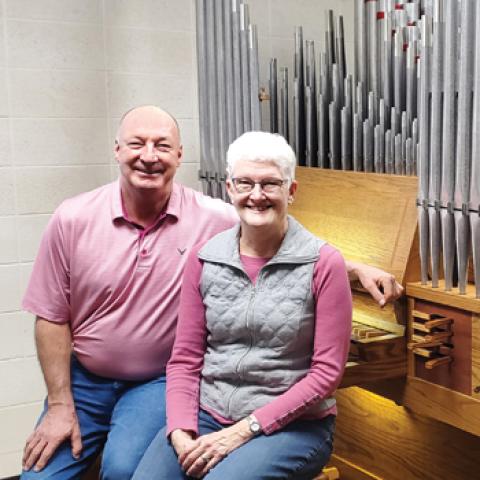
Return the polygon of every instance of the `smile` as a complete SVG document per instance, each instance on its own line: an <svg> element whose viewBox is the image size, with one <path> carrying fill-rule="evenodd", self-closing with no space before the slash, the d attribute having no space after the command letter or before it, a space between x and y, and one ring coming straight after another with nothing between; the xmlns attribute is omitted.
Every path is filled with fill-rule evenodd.
<svg viewBox="0 0 480 480"><path fill-rule="evenodd" d="M247 205L246 208L247 208L254 211L262 212L267 210L273 207L271 205L265 206L251 206Z"/></svg>
<svg viewBox="0 0 480 480"><path fill-rule="evenodd" d="M148 175L155 175L162 174L163 172L163 170L160 170L148 171L136 168L133 170L141 174Z"/></svg>

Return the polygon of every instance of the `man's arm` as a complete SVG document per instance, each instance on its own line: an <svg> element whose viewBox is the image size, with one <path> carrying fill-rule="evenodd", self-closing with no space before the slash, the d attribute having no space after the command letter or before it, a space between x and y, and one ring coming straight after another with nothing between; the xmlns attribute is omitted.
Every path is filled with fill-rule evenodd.
<svg viewBox="0 0 480 480"><path fill-rule="evenodd" d="M82 450L81 435L72 395L70 377L71 341L71 332L69 324L59 324L37 317L35 328L35 333L37 352L47 388L48 395L47 399L48 405L46 413L34 431L27 440L22 461L23 469L28 470L34 466L34 470L38 471L45 467L51 457L61 443L67 439L71 441L73 457L78 458Z"/></svg>
<svg viewBox="0 0 480 480"><path fill-rule="evenodd" d="M346 266L350 281L359 281L362 285L378 303L382 308L387 303L397 299L403 294L403 287L396 281L394 276L389 273L375 267L356 262L346 261Z"/></svg>

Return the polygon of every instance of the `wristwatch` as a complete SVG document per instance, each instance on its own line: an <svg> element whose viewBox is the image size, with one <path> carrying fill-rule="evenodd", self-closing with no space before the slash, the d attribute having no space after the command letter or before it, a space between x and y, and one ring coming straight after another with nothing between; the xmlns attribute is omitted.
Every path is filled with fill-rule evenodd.
<svg viewBox="0 0 480 480"><path fill-rule="evenodd" d="M250 415L245 419L247 419L250 431L255 436L259 435L262 431L261 425L259 423L254 416Z"/></svg>

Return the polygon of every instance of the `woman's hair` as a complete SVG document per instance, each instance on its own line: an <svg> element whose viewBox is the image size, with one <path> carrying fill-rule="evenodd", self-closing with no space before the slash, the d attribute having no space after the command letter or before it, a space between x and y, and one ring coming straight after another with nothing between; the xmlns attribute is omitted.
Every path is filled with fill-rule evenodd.
<svg viewBox="0 0 480 480"><path fill-rule="evenodd" d="M256 131L251 131L243 134L230 144L227 153L227 165L226 169L229 177L232 177L236 162L241 161L268 162L273 162L280 170L289 184L294 180L295 176L296 157L294 152L283 136L266 132Z"/></svg>

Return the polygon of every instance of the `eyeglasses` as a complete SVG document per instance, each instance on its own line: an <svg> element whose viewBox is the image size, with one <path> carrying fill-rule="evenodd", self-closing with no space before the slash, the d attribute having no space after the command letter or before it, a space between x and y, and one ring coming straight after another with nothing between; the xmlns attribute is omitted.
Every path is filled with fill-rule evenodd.
<svg viewBox="0 0 480 480"><path fill-rule="evenodd" d="M274 193L278 192L287 181L286 179L271 178L267 178L260 181L256 182L249 178L233 178L231 179L237 193L248 193L252 192L257 184L260 185L262 192L267 193Z"/></svg>

